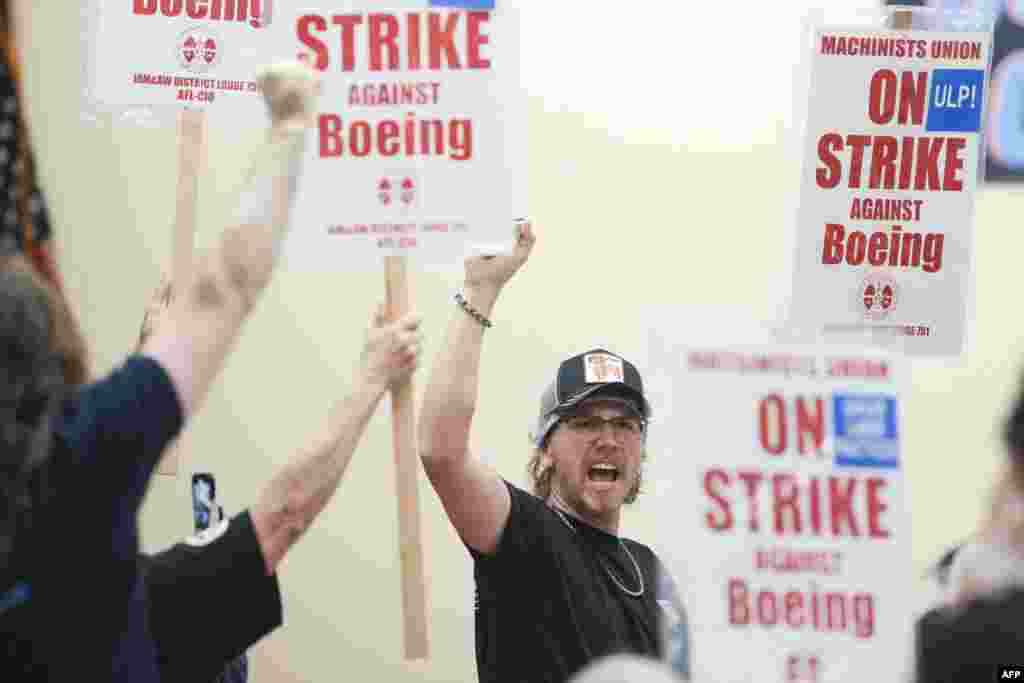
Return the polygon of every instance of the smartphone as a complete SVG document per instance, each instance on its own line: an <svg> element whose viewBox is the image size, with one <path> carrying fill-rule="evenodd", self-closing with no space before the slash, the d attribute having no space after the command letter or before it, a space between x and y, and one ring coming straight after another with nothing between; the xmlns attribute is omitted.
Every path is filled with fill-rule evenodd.
<svg viewBox="0 0 1024 683"><path fill-rule="evenodd" d="M216 501L216 484L213 475L209 473L194 473L192 477L192 500L194 527L197 533L207 529L220 518L220 507Z"/></svg>

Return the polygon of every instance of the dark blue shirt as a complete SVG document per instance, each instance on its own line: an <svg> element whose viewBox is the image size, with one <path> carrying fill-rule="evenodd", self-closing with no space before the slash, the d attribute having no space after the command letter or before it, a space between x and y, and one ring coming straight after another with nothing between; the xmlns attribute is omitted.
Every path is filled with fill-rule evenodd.
<svg viewBox="0 0 1024 683"><path fill-rule="evenodd" d="M152 473L166 446L181 429L183 418L177 395L166 372L154 359L134 355L105 379L82 387L63 407L54 424L54 451L50 462L51 502L38 511L27 552L31 553L31 599L8 615L25 625L16 631L17 648L8 643L8 649L30 654L32 662L0 662L0 680L7 680L3 668L19 667L17 679L130 681L140 683L158 680L155 649L146 629L144 588L139 575L137 514Z"/></svg>

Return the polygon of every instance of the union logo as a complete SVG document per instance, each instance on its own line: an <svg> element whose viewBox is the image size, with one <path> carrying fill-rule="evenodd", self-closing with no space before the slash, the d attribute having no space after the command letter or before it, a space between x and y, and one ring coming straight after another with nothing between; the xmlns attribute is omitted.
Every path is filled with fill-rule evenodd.
<svg viewBox="0 0 1024 683"><path fill-rule="evenodd" d="M860 284L857 292L858 306L868 320L880 320L889 316L896 308L899 301L899 285L893 277L884 273L878 273L867 276Z"/></svg>
<svg viewBox="0 0 1024 683"><path fill-rule="evenodd" d="M178 36L175 49L177 60L181 67L195 73L204 73L214 68L220 63L223 51L223 45L219 37L206 27L192 27Z"/></svg>

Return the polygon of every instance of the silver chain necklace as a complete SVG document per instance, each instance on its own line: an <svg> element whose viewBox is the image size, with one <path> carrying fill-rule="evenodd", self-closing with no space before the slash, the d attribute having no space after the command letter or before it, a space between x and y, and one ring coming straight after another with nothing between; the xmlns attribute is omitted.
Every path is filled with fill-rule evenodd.
<svg viewBox="0 0 1024 683"><path fill-rule="evenodd" d="M632 563L635 569L639 579L639 590L631 590L625 586L611 569L607 565L604 561L598 560L611 580L625 593L633 597L640 597L644 595L645 588L643 575L639 566L633 555L626 545L620 537L616 537L620 545ZM561 510L552 505L551 508L560 518L573 533L578 533L575 527Z"/></svg>

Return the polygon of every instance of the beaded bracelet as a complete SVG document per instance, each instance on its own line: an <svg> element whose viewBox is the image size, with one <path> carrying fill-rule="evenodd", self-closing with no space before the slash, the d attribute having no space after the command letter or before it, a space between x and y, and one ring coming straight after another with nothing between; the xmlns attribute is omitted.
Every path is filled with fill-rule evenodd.
<svg viewBox="0 0 1024 683"><path fill-rule="evenodd" d="M482 314L471 306L469 304L464 297L461 292L457 292L454 298L457 304L468 314L483 326L483 327L488 328L492 327L492 322Z"/></svg>

